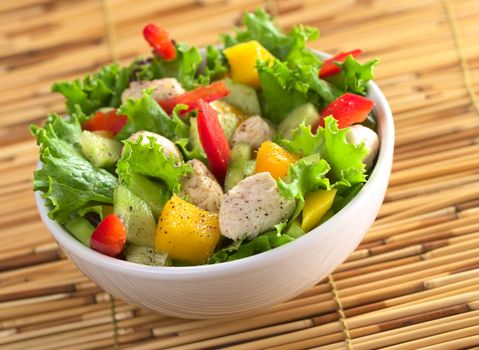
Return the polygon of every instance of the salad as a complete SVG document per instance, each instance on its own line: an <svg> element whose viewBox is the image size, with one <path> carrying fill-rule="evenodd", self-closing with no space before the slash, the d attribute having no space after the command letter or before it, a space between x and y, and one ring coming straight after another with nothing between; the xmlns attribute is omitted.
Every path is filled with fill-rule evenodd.
<svg viewBox="0 0 479 350"><path fill-rule="evenodd" d="M34 174L34 191L41 191L51 218L57 221L79 241L97 252L136 263L158 266L179 266L221 263L254 255L291 242L324 222L344 207L361 189L373 167L379 144L372 112L373 102L365 97L377 60L361 63L356 60L362 50L341 53L324 61L307 48L307 42L318 39L318 29L303 25L296 26L286 33L277 28L263 9L243 15L244 28L233 35L222 35L222 47L208 46L203 52L195 46L175 42L164 29L149 23L142 34L152 49L152 56L135 59L128 67L113 63L80 80L57 82L52 87L52 91L62 94L66 101L67 115L50 114L44 127L30 126L39 146L41 166Z"/></svg>

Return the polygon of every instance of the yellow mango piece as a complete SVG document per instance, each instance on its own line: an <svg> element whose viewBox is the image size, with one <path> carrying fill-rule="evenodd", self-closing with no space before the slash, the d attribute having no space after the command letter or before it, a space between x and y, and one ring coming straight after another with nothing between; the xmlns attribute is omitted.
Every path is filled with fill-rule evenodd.
<svg viewBox="0 0 479 350"><path fill-rule="evenodd" d="M334 189L332 190L319 190L308 194L305 199L305 204L303 210L302 217L302 221L301 228L306 232L310 231L314 227L319 223L322 218L328 211L331 207L333 203L336 194L336 190Z"/></svg>
<svg viewBox="0 0 479 350"><path fill-rule="evenodd" d="M219 241L220 237L220 232L218 215L201 209L173 194L171 199L165 204L161 212L156 231L155 246L156 250L168 253L170 258L192 264L202 264L210 257Z"/></svg>
<svg viewBox="0 0 479 350"><path fill-rule="evenodd" d="M260 82L256 66L256 61L258 60L262 62L268 61L272 61L276 58L258 42L254 40L247 42L238 44L223 50L231 69L230 72L232 80L244 84L257 88L260 88Z"/></svg>
<svg viewBox="0 0 479 350"><path fill-rule="evenodd" d="M299 158L298 156L289 152L277 144L270 141L264 141L261 145L257 153L255 173L265 172L269 172L275 180L276 179L283 178L287 176L291 164L297 161Z"/></svg>

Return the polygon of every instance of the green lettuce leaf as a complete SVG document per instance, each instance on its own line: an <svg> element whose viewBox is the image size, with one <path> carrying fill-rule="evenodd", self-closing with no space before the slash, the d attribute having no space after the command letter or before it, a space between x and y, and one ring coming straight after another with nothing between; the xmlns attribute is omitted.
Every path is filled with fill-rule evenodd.
<svg viewBox="0 0 479 350"><path fill-rule="evenodd" d="M294 26L288 34L288 36L294 38L293 44L287 56L286 60L290 66L299 65L312 65L316 66L320 65L320 60L316 54L307 48L307 42L319 39L319 32L316 28L304 25L297 25L299 26Z"/></svg>
<svg viewBox="0 0 479 350"><path fill-rule="evenodd" d="M328 175L334 187L343 186L349 186L365 182L366 178L365 166L362 161L367 154L367 149L363 144L359 145L349 144L345 138L349 128L339 129L336 119L330 116L325 119L325 128L318 128L317 133L313 134L311 131L311 126L306 126L302 124L294 131L291 140L283 139L280 143L291 152L306 156L317 154L329 164L331 170Z"/></svg>
<svg viewBox="0 0 479 350"><path fill-rule="evenodd" d="M61 93L66 99L66 106L70 114L75 112L75 105L79 105L82 111L88 115L103 107L118 107L121 102L121 93L128 87L131 75L131 69L122 67L115 63L104 67L92 75L86 75L83 80L65 81L54 83L51 91Z"/></svg>
<svg viewBox="0 0 479 350"><path fill-rule="evenodd" d="M226 59L220 50L211 45L207 45L205 53L205 64L204 68L202 72L198 78L198 82L203 85L210 84L214 79L219 77L227 73L229 69Z"/></svg>
<svg viewBox="0 0 479 350"><path fill-rule="evenodd" d="M290 167L286 180L278 179L278 188L281 195L288 199L296 199L296 208L294 213L290 220L293 221L299 216L304 207L305 197L308 193L321 189L330 189L330 182L326 175L330 170L330 166L325 160L320 158L319 154L314 154L301 159Z"/></svg>
<svg viewBox="0 0 479 350"><path fill-rule="evenodd" d="M34 191L43 191L43 196L46 200L47 205L50 209L49 216L62 224L66 223L79 210L95 203L102 203L111 204L113 199L113 192L117 184L117 178L105 170L96 168L87 160L83 157L79 148L79 136L82 132L78 118L72 117L68 120L56 115L50 115L44 128L32 126L31 131L37 139L37 143L40 147L40 159L43 163L41 169L34 171Z"/></svg>
<svg viewBox="0 0 479 350"><path fill-rule="evenodd" d="M183 104L176 106L171 118L152 97L150 93L146 91L142 98L134 100L130 99L125 102L119 109L118 113L129 116L127 123L117 135L117 139L122 140L127 138L135 132L144 130L160 134L170 139L174 139L189 136L189 126L178 117L178 112L186 108Z"/></svg>
<svg viewBox="0 0 479 350"><path fill-rule="evenodd" d="M346 191L342 191L341 193L336 193L333 204L331 209L336 213L347 205L360 191L364 185L364 183L359 183L355 185L354 185Z"/></svg>
<svg viewBox="0 0 479 350"><path fill-rule="evenodd" d="M170 61L165 61L161 58L155 55L149 62L142 59L140 59L134 62L131 68L134 72L134 75L137 80L151 80L169 77L176 78L185 89L192 89L198 85L196 78L198 69L202 61L202 57L198 48L194 46L190 46L185 43L179 43L175 45L177 54L174 60Z"/></svg>
<svg viewBox="0 0 479 350"><path fill-rule="evenodd" d="M228 35L223 36L223 42L225 47L233 46L238 43L256 40L271 53L276 57L283 61L288 60L294 61L297 59L305 63L307 62L317 64L320 62L315 55L306 50L306 42L319 38L319 31L315 28L303 25L293 27L289 33L285 34L272 22L272 17L262 9L260 8L253 12L243 14L242 23L245 27L245 30L237 32L235 37Z"/></svg>
<svg viewBox="0 0 479 350"><path fill-rule="evenodd" d="M313 154L318 153L322 150L324 142L324 133L319 133L313 134L310 125L306 126L303 122L298 127L298 128L294 130L291 139L282 139L278 142L289 151L296 154L303 156L308 156Z"/></svg>
<svg viewBox="0 0 479 350"><path fill-rule="evenodd" d="M293 241L295 238L292 237L282 232L286 226L286 223L281 223L276 225L274 230L268 231L261 234L255 238L249 241L242 239L236 241L224 248L219 250L209 258L208 264L212 264L236 260L255 255L272 249Z"/></svg>
<svg viewBox="0 0 479 350"><path fill-rule="evenodd" d="M380 61L374 59L364 64L359 63L355 58L349 55L343 63L337 63L341 70L339 73L326 78L330 82L345 92L351 92L364 95L367 93L367 83L374 78L373 70L375 66Z"/></svg>
<svg viewBox="0 0 479 350"><path fill-rule="evenodd" d="M136 142L128 141L123 141L124 149L121 157L117 164L117 174L124 183L129 184L131 176L134 173L162 180L166 185L170 192L178 192L180 188L179 179L187 173L192 171L191 166L181 162L180 163L173 157L168 157L164 155L162 147L156 143L154 139L150 138L148 144L143 144L141 136Z"/></svg>
<svg viewBox="0 0 479 350"><path fill-rule="evenodd" d="M291 110L299 106L309 102L313 104L320 110L335 99L340 96L341 92L336 88L324 80L318 77L319 68L311 65L298 65L293 67L289 66L287 62L282 62L275 60L272 64L265 62L258 62L257 66L261 84L261 89L262 111L265 116L277 124L281 122Z"/></svg>
<svg viewBox="0 0 479 350"><path fill-rule="evenodd" d="M175 141L175 145L178 146L185 159L188 160L196 159L201 161L206 164L207 164L207 160L206 155L202 148L200 147L193 147L192 148L191 143L189 138L181 138Z"/></svg>
<svg viewBox="0 0 479 350"><path fill-rule="evenodd" d="M336 120L332 116L325 118L325 128L318 128L317 133L324 135L324 144L320 151L321 157L327 161L331 167L331 172L329 175L332 181L337 183L336 186L340 185L344 185L348 186L358 184L366 181L366 172L363 160L366 156L368 151L364 144L357 145L351 144L347 142L346 135L349 130L348 128L340 129Z"/></svg>

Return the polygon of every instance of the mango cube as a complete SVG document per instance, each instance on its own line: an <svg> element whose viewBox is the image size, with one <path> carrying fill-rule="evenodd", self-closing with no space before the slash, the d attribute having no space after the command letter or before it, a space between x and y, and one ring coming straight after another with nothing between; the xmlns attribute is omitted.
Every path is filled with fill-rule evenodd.
<svg viewBox="0 0 479 350"><path fill-rule="evenodd" d="M220 239L220 232L218 215L201 209L173 194L171 199L165 204L161 212L156 231L155 246L156 250L168 253L170 258L192 264L201 264L206 262L213 252Z"/></svg>
<svg viewBox="0 0 479 350"><path fill-rule="evenodd" d="M272 61L276 58L258 42L254 40L247 42L238 44L224 50L224 53L229 63L231 70L231 77L234 81L251 86L255 88L260 88L260 83L259 76L256 67L256 61L258 60L262 62L268 61Z"/></svg>

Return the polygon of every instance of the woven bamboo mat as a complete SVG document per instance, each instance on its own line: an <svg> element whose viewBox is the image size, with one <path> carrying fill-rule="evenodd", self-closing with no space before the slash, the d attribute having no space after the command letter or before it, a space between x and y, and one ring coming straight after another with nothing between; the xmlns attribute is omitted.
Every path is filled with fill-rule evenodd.
<svg viewBox="0 0 479 350"><path fill-rule="evenodd" d="M230 349L379 349L479 349L479 96L479 4L477 0L309 0L305 1L213 0L103 0L11 0L0 3L0 349L214 349L226 347ZM300 22L320 26L323 35L316 47L329 52L358 48L365 50L365 59L376 56L381 58L376 79L390 101L397 127L397 145L390 187L378 219L356 252L325 281L293 300L262 313L238 320L192 321L162 317L113 299L87 279L63 256L40 221L33 200L32 175L38 152L27 130L28 124L42 122L48 111L63 111L62 99L48 91L53 80L74 78L116 58L122 62L148 50L140 35L143 24L153 21L169 29L175 38L201 45L216 41L217 33L226 31L239 20L241 10L250 10L265 4L284 27Z"/></svg>

